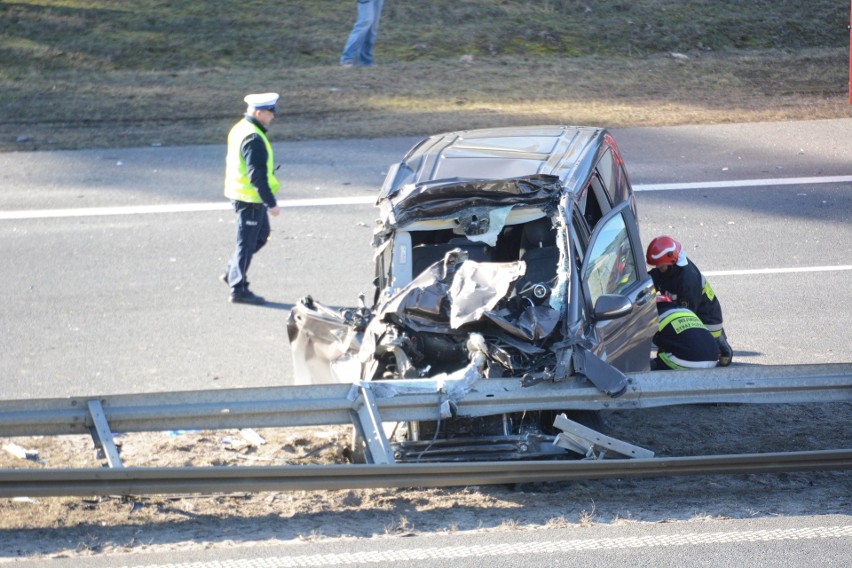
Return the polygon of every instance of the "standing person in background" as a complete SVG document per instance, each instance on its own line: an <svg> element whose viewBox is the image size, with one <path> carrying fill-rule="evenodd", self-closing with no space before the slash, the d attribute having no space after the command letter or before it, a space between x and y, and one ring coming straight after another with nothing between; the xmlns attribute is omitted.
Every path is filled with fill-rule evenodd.
<svg viewBox="0 0 852 568"><path fill-rule="evenodd" d="M673 302L694 312L716 339L719 349L719 366L727 366L731 364L733 353L724 333L721 305L712 288L695 264L687 258L680 243L668 236L661 236L652 240L647 249L646 262L653 267L649 272L659 293L669 296Z"/></svg>
<svg viewBox="0 0 852 568"><path fill-rule="evenodd" d="M354 65L365 66L371 66L373 62L373 49L378 31L379 22L384 0L357 0L357 17L340 58L340 65L344 67L350 67Z"/></svg>
<svg viewBox="0 0 852 568"><path fill-rule="evenodd" d="M230 131L228 135L224 193L231 200L237 217L236 228L236 249L221 278L231 289L229 302L260 305L265 303L264 298L256 295L249 289L247 274L253 255L265 245L269 238L270 228L268 213L278 217L280 212L275 196L280 184L273 174L275 169L273 154L266 132L277 113L276 106L279 97L278 93L248 94L244 99L248 106L245 115Z"/></svg>

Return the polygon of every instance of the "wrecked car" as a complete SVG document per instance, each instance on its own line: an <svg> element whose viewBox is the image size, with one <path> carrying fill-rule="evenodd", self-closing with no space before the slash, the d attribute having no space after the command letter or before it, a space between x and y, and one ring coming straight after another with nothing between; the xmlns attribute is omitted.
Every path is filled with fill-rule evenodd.
<svg viewBox="0 0 852 568"><path fill-rule="evenodd" d="M517 378L519 390L544 381L588 380L609 396L619 396L627 386L624 372L647 371L656 320L653 284L645 269L634 198L621 155L610 132L594 127L546 126L452 132L432 136L415 145L388 173L377 200L380 217L373 238L375 265L374 293L369 302L362 296L358 307L335 309L306 297L291 310L288 327L297 384L382 381L383 397L408 388L447 392L446 402L435 422L412 422L396 427L390 438L397 461L501 459L547 457L566 451L551 444L554 412L535 411L474 418L455 416L454 404L479 381L495 378Z"/></svg>

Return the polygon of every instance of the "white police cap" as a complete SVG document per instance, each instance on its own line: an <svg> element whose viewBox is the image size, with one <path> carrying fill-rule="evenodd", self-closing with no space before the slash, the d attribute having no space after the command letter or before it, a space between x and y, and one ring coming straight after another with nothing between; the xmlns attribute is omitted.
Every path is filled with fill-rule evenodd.
<svg viewBox="0 0 852 568"><path fill-rule="evenodd" d="M250 108L261 110L268 109L274 110L279 97L279 93L263 93L259 94L250 94L245 97L244 100Z"/></svg>

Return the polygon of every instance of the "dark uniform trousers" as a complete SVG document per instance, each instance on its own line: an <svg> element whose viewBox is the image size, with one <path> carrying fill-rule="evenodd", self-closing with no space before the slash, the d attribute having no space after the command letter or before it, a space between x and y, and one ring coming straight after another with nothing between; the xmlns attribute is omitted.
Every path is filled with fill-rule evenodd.
<svg viewBox="0 0 852 568"><path fill-rule="evenodd" d="M250 203L239 201L231 201L237 215L236 232L236 248L233 256L228 263L227 271L228 283L234 291L247 289L249 284L247 274L253 255L257 252L267 243L270 233L270 225L266 206L261 203Z"/></svg>

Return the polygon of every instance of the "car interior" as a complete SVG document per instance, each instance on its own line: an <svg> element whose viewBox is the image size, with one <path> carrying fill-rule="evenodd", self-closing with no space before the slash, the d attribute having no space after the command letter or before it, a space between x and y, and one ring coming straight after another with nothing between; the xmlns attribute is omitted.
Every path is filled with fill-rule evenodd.
<svg viewBox="0 0 852 568"><path fill-rule="evenodd" d="M496 245L492 246L460 236L449 229L430 231L412 231L412 277L416 277L434 263L443 259L446 253L458 247L468 253L468 259L480 262L511 262L523 259L527 265L526 273L516 284L515 289L521 291L531 285L544 282L548 283L555 280L560 253L556 242L557 232L549 217L542 217L522 224L505 226L498 236Z"/></svg>

